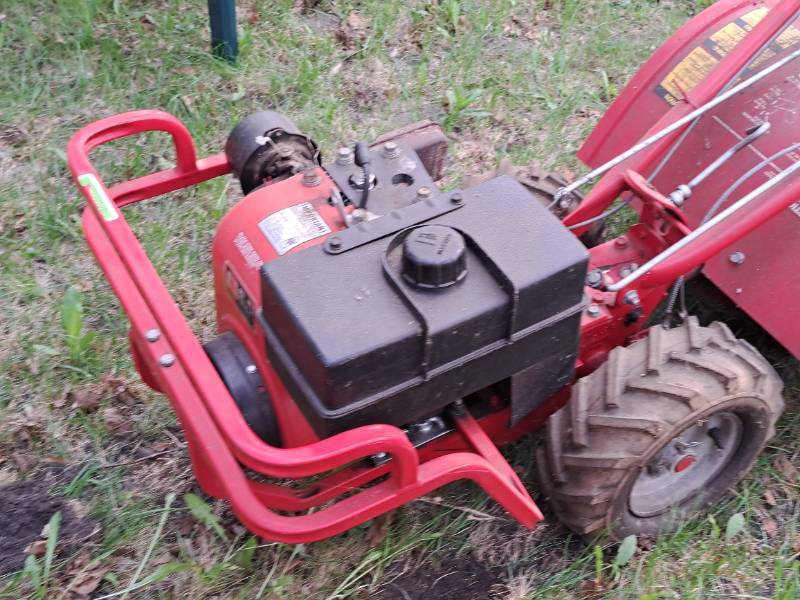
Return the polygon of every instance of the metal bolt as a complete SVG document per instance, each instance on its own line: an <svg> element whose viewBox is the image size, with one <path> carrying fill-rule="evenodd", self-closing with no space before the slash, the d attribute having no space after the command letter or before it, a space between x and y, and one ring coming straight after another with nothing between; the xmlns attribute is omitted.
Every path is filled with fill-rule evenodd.
<svg viewBox="0 0 800 600"><path fill-rule="evenodd" d="M453 416L458 417L465 415L467 411L467 409L462 399L457 399L459 400L454 401L451 407L451 412Z"/></svg>
<svg viewBox="0 0 800 600"><path fill-rule="evenodd" d="M617 248L624 248L628 247L629 243L626 237L620 237L616 239L614 243Z"/></svg>
<svg viewBox="0 0 800 600"><path fill-rule="evenodd" d="M677 451L682 454L691 449L700 445L700 442L685 442L681 440L677 440L674 445Z"/></svg>
<svg viewBox="0 0 800 600"><path fill-rule="evenodd" d="M432 190L429 188L424 186L417 189L417 198L421 200L426 200L432 198Z"/></svg>
<svg viewBox="0 0 800 600"><path fill-rule="evenodd" d="M593 288L597 288L601 286L603 282L603 276L602 272L598 269L594 269L587 274L586 279L586 284Z"/></svg>
<svg viewBox="0 0 800 600"><path fill-rule="evenodd" d="M364 175L362 171L359 171L350 175L349 182L354 189L363 190L365 185L365 180ZM372 189L377 185L377 181L376 177L374 173L369 173L369 181L370 189Z"/></svg>
<svg viewBox="0 0 800 600"><path fill-rule="evenodd" d="M172 366L175 362L175 356L171 354L167 353L160 356L159 360L159 364L163 367L168 367Z"/></svg>
<svg viewBox="0 0 800 600"><path fill-rule="evenodd" d="M736 251L729 256L729 260L732 264L736 265L740 265L745 262L746 256L742 251Z"/></svg>
<svg viewBox="0 0 800 600"><path fill-rule="evenodd" d="M364 222L368 220L369 214L367 210L362 208L355 208L350 214L351 222L355 223L359 223Z"/></svg>
<svg viewBox="0 0 800 600"><path fill-rule="evenodd" d="M340 165L348 165L353 163L354 159L352 150L348 147L340 147L337 152L337 156L336 163Z"/></svg>
<svg viewBox="0 0 800 600"><path fill-rule="evenodd" d="M385 452L380 452L371 456L372 461L377 464L381 464L387 461L391 458L389 454Z"/></svg>
<svg viewBox="0 0 800 600"><path fill-rule="evenodd" d="M619 271L619 273L622 278L626 277L635 271L638 267L638 263L631 263L623 267Z"/></svg>
<svg viewBox="0 0 800 600"><path fill-rule="evenodd" d="M463 196L460 192L456 192L451 195L450 200L452 204L459 205L463 203Z"/></svg>
<svg viewBox="0 0 800 600"><path fill-rule="evenodd" d="M303 172L302 185L309 187L313 187L318 186L321 182L321 178L315 167L311 167L304 170Z"/></svg>
<svg viewBox="0 0 800 600"><path fill-rule="evenodd" d="M634 306L640 306L641 302L638 292L635 290L629 290L624 296L623 301L627 304Z"/></svg>
<svg viewBox="0 0 800 600"><path fill-rule="evenodd" d="M289 146L285 145L281 145L277 147L277 152L280 158L287 158L291 157L294 153L293 149Z"/></svg>
<svg viewBox="0 0 800 600"><path fill-rule="evenodd" d="M252 375L257 373L257 368L254 364L250 364L245 367L245 372L248 374Z"/></svg>
<svg viewBox="0 0 800 600"><path fill-rule="evenodd" d="M392 141L388 141L383 144L383 154L385 158L392 159L399 157L399 149L396 143Z"/></svg>
<svg viewBox="0 0 800 600"><path fill-rule="evenodd" d="M591 304L587 307L586 311L587 315L593 318L594 318L600 315L601 311L599 306L595 304Z"/></svg>
<svg viewBox="0 0 800 600"><path fill-rule="evenodd" d="M161 335L158 329L153 328L146 331L144 335L146 340L151 343L155 342L159 339Z"/></svg>
<svg viewBox="0 0 800 600"><path fill-rule="evenodd" d="M433 419L429 419L422 422L417 423L413 425L414 428L417 433L428 433L433 429L434 425Z"/></svg>
<svg viewBox="0 0 800 600"><path fill-rule="evenodd" d="M333 236L328 240L328 244L330 248L336 250L341 248L342 246L342 239L337 236Z"/></svg>

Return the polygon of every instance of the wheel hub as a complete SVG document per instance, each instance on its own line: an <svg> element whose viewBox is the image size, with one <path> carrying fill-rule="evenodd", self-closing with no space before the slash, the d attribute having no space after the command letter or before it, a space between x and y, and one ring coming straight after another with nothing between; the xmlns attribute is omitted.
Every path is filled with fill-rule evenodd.
<svg viewBox="0 0 800 600"><path fill-rule="evenodd" d="M674 472L679 473L684 471L692 466L696 461L696 457L693 455L686 455L677 462L674 467Z"/></svg>
<svg viewBox="0 0 800 600"><path fill-rule="evenodd" d="M731 412L721 412L686 428L664 445L641 472L634 484L630 494L629 507L632 513L640 517L650 517L661 514L687 501L707 487L729 462L736 452L741 442L743 426L739 417Z"/></svg>

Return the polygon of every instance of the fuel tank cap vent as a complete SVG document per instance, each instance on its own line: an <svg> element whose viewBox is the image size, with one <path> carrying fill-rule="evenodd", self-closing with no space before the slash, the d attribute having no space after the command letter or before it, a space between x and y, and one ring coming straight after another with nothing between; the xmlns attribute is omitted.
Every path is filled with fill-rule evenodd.
<svg viewBox="0 0 800 600"><path fill-rule="evenodd" d="M408 234L403 242L402 269L403 278L411 284L421 288L438 289L448 287L463 279L467 273L466 260L466 245L463 236L455 229L441 225L427 225L415 229Z"/></svg>

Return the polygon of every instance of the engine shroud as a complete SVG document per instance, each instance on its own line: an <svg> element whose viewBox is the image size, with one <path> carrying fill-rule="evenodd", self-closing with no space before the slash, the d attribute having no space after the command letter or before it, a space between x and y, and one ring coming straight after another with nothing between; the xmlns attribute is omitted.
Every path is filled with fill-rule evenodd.
<svg viewBox="0 0 800 600"><path fill-rule="evenodd" d="M513 178L501 177L462 191L458 209L409 225L408 215L420 213L419 202L340 234L363 238L347 251L331 252L331 244L314 246L263 264L261 270L263 311L260 317L271 363L318 434L325 436L364 424L377 423L405 425L436 413L454 400L513 376L528 384L510 386L526 392L513 399L515 418L524 415L572 380L578 346L580 315L584 304L583 289L588 253L581 243ZM410 241L422 250L426 239L432 243L430 251L409 251ZM386 233L388 222L398 223Z"/></svg>

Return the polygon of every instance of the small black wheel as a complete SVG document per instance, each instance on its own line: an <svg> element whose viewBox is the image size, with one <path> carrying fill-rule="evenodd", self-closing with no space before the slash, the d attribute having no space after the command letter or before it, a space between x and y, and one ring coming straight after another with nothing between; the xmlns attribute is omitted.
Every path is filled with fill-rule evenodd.
<svg viewBox="0 0 800 600"><path fill-rule="evenodd" d="M567 405L551 417L547 425L545 446L537 460L541 483L559 519L576 532L591 537L602 535L618 540L632 534L654 536L674 529L687 517L718 501L747 473L774 432L775 423L783 410L782 382L770 364L747 342L737 339L722 322L702 328L694 317L671 331L654 326L646 339L612 351L606 364L577 382Z"/></svg>
<svg viewBox="0 0 800 600"><path fill-rule="evenodd" d="M281 443L281 436L271 399L265 388L263 380L254 363L250 354L235 334L231 332L225 332L206 344L204 348L241 412L247 424L262 440L273 446L279 447Z"/></svg>
<svg viewBox="0 0 800 600"><path fill-rule="evenodd" d="M261 111L245 118L229 134L225 147L225 153L233 171L239 179L244 193L246 194L265 183L279 181L287 178L309 167L319 164L318 148L315 142L303 134L289 118L275 111Z"/></svg>

